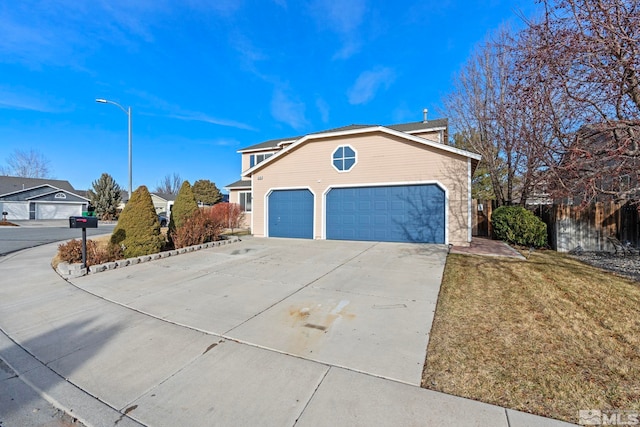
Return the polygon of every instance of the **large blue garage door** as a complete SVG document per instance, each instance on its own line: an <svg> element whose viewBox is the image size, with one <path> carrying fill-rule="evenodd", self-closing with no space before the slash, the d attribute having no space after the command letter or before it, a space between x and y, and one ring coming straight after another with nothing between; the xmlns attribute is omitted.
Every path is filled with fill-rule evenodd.
<svg viewBox="0 0 640 427"><path fill-rule="evenodd" d="M445 243L445 197L444 190L434 184L420 185L386 186L331 189L326 198L326 239L404 242Z"/></svg>
<svg viewBox="0 0 640 427"><path fill-rule="evenodd" d="M313 208L313 195L309 190L303 189L301 190L273 190L269 196L268 203L268 217L269 237L306 238L313 239L313 219L314 215Z"/></svg>

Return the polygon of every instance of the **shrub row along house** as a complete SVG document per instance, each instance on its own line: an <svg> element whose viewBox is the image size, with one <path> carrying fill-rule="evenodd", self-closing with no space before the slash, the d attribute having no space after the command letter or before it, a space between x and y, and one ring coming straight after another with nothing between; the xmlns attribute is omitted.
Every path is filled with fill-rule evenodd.
<svg viewBox="0 0 640 427"><path fill-rule="evenodd" d="M244 209L253 234L259 237L267 237L437 243L467 245L471 240L471 178L480 159L480 155L448 146L448 119L433 120L385 126L373 125L353 125L292 138L270 140L237 151L242 155L242 179L227 186L230 202L239 203Z"/></svg>

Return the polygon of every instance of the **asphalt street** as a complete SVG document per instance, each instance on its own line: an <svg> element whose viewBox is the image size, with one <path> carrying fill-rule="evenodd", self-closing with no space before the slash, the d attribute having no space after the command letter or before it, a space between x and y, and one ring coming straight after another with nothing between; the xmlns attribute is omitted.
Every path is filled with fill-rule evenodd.
<svg viewBox="0 0 640 427"><path fill-rule="evenodd" d="M52 220L48 221L14 221L19 226L4 226L0 227L0 257L17 251L59 241L67 240L77 238L81 238L83 232L79 229L70 229L68 220ZM87 229L87 236L93 236L111 233L116 223L99 223L98 228L94 229Z"/></svg>

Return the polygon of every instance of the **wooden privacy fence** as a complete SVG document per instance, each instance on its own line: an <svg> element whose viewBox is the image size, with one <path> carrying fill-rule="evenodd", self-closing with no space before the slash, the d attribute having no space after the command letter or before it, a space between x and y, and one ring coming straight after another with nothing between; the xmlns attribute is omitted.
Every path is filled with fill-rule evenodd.
<svg viewBox="0 0 640 427"><path fill-rule="evenodd" d="M615 251L614 245L606 238L611 236L623 243L629 242L633 247L640 247L640 216L636 205L629 202L624 203L608 202L598 202L585 207L581 206L558 204L529 206L531 210L547 224L549 246L559 252L568 252L580 246L584 251ZM494 237L490 222L492 212L497 208L495 201L473 199L472 204L472 236L477 237Z"/></svg>
<svg viewBox="0 0 640 427"><path fill-rule="evenodd" d="M611 236L616 238L623 243L627 242L636 247L640 244L640 231L638 210L636 206L630 203L598 202L585 207L561 204L536 206L534 211L547 225L550 246L559 252L568 252L580 246L584 251L615 251L614 247L607 238Z"/></svg>
<svg viewBox="0 0 640 427"><path fill-rule="evenodd" d="M492 230L490 222L491 215L496 206L495 200L472 199L472 236L483 237L492 237Z"/></svg>

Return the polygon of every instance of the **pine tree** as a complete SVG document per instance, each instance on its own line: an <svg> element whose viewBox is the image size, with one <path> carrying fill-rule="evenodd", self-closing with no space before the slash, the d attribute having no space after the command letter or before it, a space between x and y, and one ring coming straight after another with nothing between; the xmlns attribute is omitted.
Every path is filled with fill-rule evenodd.
<svg viewBox="0 0 640 427"><path fill-rule="evenodd" d="M134 191L121 214L117 225L115 228L111 237L111 242L123 246L123 250L125 257L134 257L156 253L160 251L164 242L164 238L160 232L160 224L153 203L151 196L146 186L141 186Z"/></svg>
<svg viewBox="0 0 640 427"><path fill-rule="evenodd" d="M169 234L170 234L183 225L186 219L191 216L195 212L199 210L195 197L190 184L188 181L184 181L176 197L171 213L169 225Z"/></svg>
<svg viewBox="0 0 640 427"><path fill-rule="evenodd" d="M117 208L121 201L121 188L109 174L103 173L100 178L92 183L93 189L87 190L87 195L90 200L92 206L94 207L96 216L102 220L112 220L116 218L117 214Z"/></svg>
<svg viewBox="0 0 640 427"><path fill-rule="evenodd" d="M196 201L205 205L213 205L217 203L222 199L222 195L220 191L217 187L212 181L208 180L197 180L194 184L192 188Z"/></svg>

